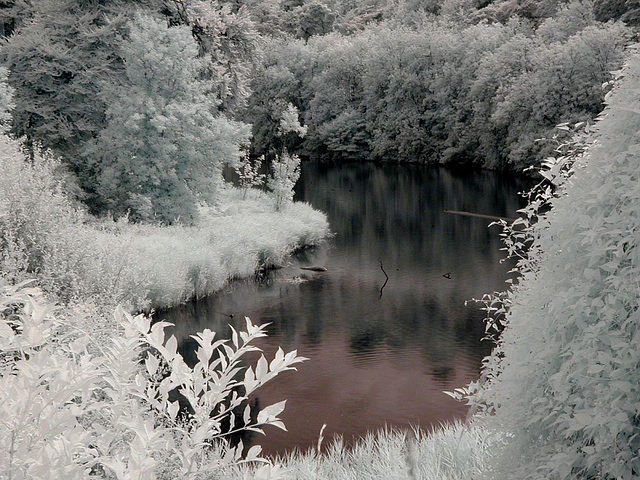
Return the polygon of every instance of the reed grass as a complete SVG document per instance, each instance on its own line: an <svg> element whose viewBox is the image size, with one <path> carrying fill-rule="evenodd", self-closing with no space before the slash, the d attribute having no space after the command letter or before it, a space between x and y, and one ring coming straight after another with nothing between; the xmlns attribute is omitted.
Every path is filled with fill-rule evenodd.
<svg viewBox="0 0 640 480"><path fill-rule="evenodd" d="M489 431L479 420L467 425L461 422L447 424L430 432L419 429L402 430L387 428L368 434L354 445L349 447L339 438L332 441L321 455L314 449L304 452L293 452L274 461L278 468L272 478L304 480L380 480L470 480L487 469L493 450L503 442L503 436ZM229 479L252 478L259 466L239 468L217 477Z"/></svg>

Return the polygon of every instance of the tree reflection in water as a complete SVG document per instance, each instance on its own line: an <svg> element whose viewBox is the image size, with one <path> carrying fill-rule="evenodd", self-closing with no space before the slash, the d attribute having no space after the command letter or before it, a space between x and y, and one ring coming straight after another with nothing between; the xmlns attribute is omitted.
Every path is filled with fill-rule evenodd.
<svg viewBox="0 0 640 480"><path fill-rule="evenodd" d="M175 323L174 333L181 342L187 342L189 335L206 327L228 335L228 322L240 327L244 315L259 323L271 322L270 336L260 344L269 358L279 346L311 358L295 371L283 375L258 391L255 401L265 405L288 398L283 418L289 431L269 430L266 437L252 436L250 441L261 444L267 453L282 453L293 448L306 448L316 444L321 425L327 423L325 435L342 434L347 441L379 426L419 424L426 427L466 415L465 408L441 392L464 385L477 378L481 360L489 351L491 346L481 341L483 334L483 312L475 305L464 302L495 290L503 290L510 266L499 262L503 256L498 228L487 229L488 219L444 213L445 209L514 218L522 203L518 193L526 188L523 182L495 172L480 171L457 173L441 168L416 165L328 164L304 163L296 197L327 213L335 237L324 247L301 253L288 267L270 273L259 283L234 284L224 293L161 314ZM327 272L302 271L300 267L310 265L326 265ZM386 280L380 262L389 278L381 297L380 290Z"/></svg>

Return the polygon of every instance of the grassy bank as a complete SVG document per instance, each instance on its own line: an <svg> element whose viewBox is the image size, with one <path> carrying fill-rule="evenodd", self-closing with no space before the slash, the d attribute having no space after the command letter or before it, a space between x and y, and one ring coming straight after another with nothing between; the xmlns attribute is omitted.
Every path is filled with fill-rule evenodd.
<svg viewBox="0 0 640 480"><path fill-rule="evenodd" d="M165 307L210 294L221 288L231 279L251 276L259 266L281 266L292 251L320 243L328 235L328 223L324 215L306 204L292 203L276 213L272 198L263 192L251 189L244 200L243 193L229 186L214 207L203 207L198 224L191 226L176 225L168 226L133 224L123 220L116 222L91 216L65 194L68 189L57 160L41 153L30 162L26 159L19 142L2 136L0 148L0 239L2 247L1 269L5 282L14 283L33 278L55 300L67 303L121 304L130 310Z"/></svg>
<svg viewBox="0 0 640 480"><path fill-rule="evenodd" d="M216 478L219 471L259 457L255 448L242 458L242 448L233 449L223 441L228 423L239 429L258 429L263 425L278 425L284 403L267 406L252 415L242 410L251 391L300 361L295 352L279 352L269 364L262 358L253 369L241 357L256 348L250 342L265 335L263 329L250 323L230 341L219 341L209 329L201 333L201 361L192 368L184 364L174 339L165 339L163 322L153 324L143 315L132 317L127 311L169 306L217 291L231 279L253 275L257 268L282 265L293 250L319 244L328 234L327 217L306 204L288 203L276 211L273 197L263 192L226 188L215 205L202 208L196 225L144 225L93 217L68 192L74 189L58 160L42 152L29 159L18 142L0 134L0 370L0 469L7 478L123 479ZM193 414L185 418L173 396L176 390L184 395Z"/></svg>
<svg viewBox="0 0 640 480"><path fill-rule="evenodd" d="M358 480L371 479L400 480L434 479L443 480L467 480L485 469L491 458L491 451L503 441L502 435L490 432L478 422L467 425L459 423L445 425L432 432L417 430L405 431L386 429L370 433L352 447L346 448L340 439L331 443L323 454L319 455L316 449L303 453L297 452L276 460L277 467L263 467L264 471L283 479L310 480L322 479L341 480ZM255 473L257 469L237 468L226 473L228 479L240 479Z"/></svg>

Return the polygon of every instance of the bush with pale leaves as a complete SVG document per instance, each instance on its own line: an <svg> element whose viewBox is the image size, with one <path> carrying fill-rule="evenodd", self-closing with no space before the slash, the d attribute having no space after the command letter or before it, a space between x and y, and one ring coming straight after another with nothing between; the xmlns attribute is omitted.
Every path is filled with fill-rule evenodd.
<svg viewBox="0 0 640 480"><path fill-rule="evenodd" d="M640 146L637 139L640 126L640 101L636 90L640 78L640 56L636 51L619 75L617 84L607 99L607 106L591 133L591 145L579 139L568 153L548 162L542 174L556 186L543 189L524 212L528 219L508 236L510 253L528 252L517 264L521 279L503 298L488 304L504 328L493 355L486 359L482 384L472 386L472 403L479 408L489 407L493 414L485 419L490 428L506 432L506 446L497 450L493 467L485 473L488 478L549 479L637 479L640 475L640 283Z"/></svg>
<svg viewBox="0 0 640 480"><path fill-rule="evenodd" d="M263 462L266 466L255 475L272 471L267 461L260 458L260 447L254 446L242 457L243 444L233 447L225 440L230 433L242 430L260 431L265 424L285 428L278 416L284 408L284 402L264 407L255 418L247 405L248 395L281 372L295 369L294 365L304 360L293 351L286 354L280 349L269 363L262 355L254 368L242 364L246 354L260 350L252 344L265 334L265 326L256 326L246 318L246 331L233 331L231 340L218 340L215 333L207 329L193 337L198 344L196 366L188 366L178 352L175 337L165 340L165 322L153 323L144 315L132 316L119 308L115 313L116 330L108 344L97 343L83 321L66 311L56 315L53 307L45 302L40 291L22 284L14 287L4 287L0 293L0 467L4 478L17 479L83 478L138 479L172 478L195 479L248 462ZM185 404L181 407L173 397L177 391Z"/></svg>

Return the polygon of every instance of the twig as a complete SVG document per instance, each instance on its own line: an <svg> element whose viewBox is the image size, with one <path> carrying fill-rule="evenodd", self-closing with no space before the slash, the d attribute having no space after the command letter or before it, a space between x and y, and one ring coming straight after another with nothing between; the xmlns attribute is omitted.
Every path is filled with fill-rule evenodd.
<svg viewBox="0 0 640 480"><path fill-rule="evenodd" d="M380 290L380 294L379 298L383 298L382 297L383 290L387 283L389 279L389 278L386 272L383 267L382 261L380 259L380 267L386 278L386 279Z"/></svg>

